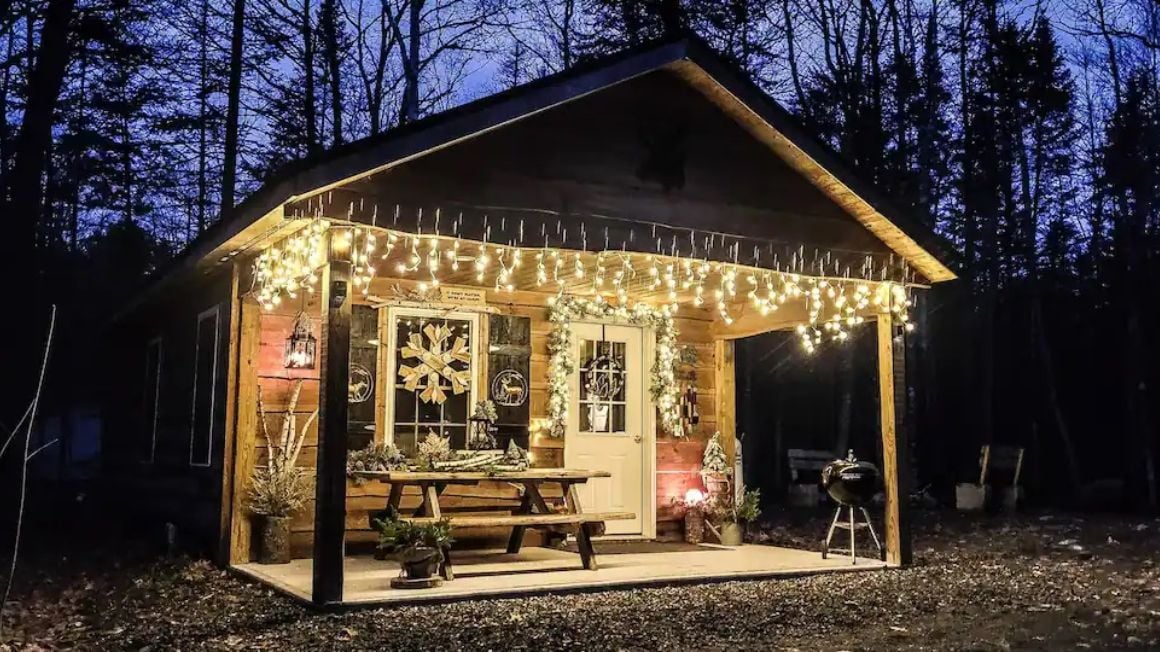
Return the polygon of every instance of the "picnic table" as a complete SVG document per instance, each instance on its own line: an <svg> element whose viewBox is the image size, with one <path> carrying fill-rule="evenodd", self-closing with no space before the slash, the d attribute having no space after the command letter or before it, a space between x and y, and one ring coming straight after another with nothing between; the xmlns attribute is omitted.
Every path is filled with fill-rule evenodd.
<svg viewBox="0 0 1160 652"><path fill-rule="evenodd" d="M628 512L583 512L576 487L591 479L612 477L605 471L567 469L529 469L524 471L361 471L353 474L366 479L380 481L391 485L387 505L388 511L398 511L405 487L414 486L419 488L422 500L420 506L410 515L399 514L401 518L415 522L433 522L444 518L440 500L445 489L452 485L476 485L483 482L505 482L518 486L522 497L519 506L513 510L509 505L491 510L482 507L478 511L496 511L496 514L472 515L449 515L446 519L453 529L499 527L511 527L507 548L507 553L518 553L527 528L556 529L574 529L583 568L593 570L598 568L592 540L598 526L609 520L632 520L636 514ZM544 498L540 488L547 483L559 485L563 495L563 511L552 511ZM453 579L450 549L444 548L441 575L448 580Z"/></svg>

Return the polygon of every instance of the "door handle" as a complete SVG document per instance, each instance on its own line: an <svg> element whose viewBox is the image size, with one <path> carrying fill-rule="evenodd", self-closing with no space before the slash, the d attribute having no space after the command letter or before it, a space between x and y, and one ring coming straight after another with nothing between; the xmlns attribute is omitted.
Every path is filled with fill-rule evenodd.
<svg viewBox="0 0 1160 652"><path fill-rule="evenodd" d="M638 434L634 435L633 439L635 443L640 443L642 440L642 435Z"/></svg>

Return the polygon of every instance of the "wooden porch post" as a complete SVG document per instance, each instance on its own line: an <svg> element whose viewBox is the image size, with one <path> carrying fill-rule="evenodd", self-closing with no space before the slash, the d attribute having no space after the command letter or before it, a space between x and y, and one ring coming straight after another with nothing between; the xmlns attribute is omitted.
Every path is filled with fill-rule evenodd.
<svg viewBox="0 0 1160 652"><path fill-rule="evenodd" d="M322 320L320 391L321 407L318 424L318 440L315 497L312 598L315 605L337 604L342 601L345 522L348 393L352 299L350 295L351 264L349 246L339 231L331 231L329 260L322 277Z"/></svg>
<svg viewBox="0 0 1160 652"><path fill-rule="evenodd" d="M735 353L735 342L731 339L717 339L714 343L715 376L714 381L716 400L716 426L721 435L723 448L731 469L735 459L736 411Z"/></svg>
<svg viewBox="0 0 1160 652"><path fill-rule="evenodd" d="M903 346L895 346L892 314L886 313L877 316L878 368L880 399L880 417L886 502L885 507L885 540L888 565L905 566L912 562L912 550L909 520L907 509L908 489L905 484L908 477L906 432L901 421L906 409L898 409L898 405L905 406L905 350Z"/></svg>
<svg viewBox="0 0 1160 652"><path fill-rule="evenodd" d="M245 508L246 492L256 459L256 441L259 428L256 396L258 383L256 371L260 340L260 307L253 298L240 296L240 288L235 285L231 309L232 338L230 348L230 367L227 397L227 419L225 460L226 464L224 472L230 491L224 494L230 502L222 507L228 517L228 564L243 564L251 561L251 522Z"/></svg>

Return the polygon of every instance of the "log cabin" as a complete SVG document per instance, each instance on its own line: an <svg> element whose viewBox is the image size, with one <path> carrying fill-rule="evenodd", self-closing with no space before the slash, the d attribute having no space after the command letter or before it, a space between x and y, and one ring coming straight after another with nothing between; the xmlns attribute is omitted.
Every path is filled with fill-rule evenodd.
<svg viewBox="0 0 1160 652"><path fill-rule="evenodd" d="M130 507L149 519L173 523L221 562L317 605L386 600L385 582L353 561L377 539L367 519L388 500L388 483L350 481L346 455L377 441L413 455L429 432L465 448L473 405L487 399L498 404L497 445L518 444L538 469L593 469L606 474L577 487L582 509L628 514L603 526L606 538L656 540L680 533L673 500L702 485L701 458L707 439L718 431L730 457L735 443L734 341L776 329L795 332L805 350L840 345L854 329L876 329L885 505L885 566L910 563L901 400L904 346L910 306L925 287L954 279L942 241L854 173L778 104L693 37L646 45L493 95L293 164L205 231L119 315L109 346L122 363L105 399L106 467ZM297 463L308 470L312 499L291 521L294 579L258 567L246 493L254 468L266 459L269 435L290 417L309 428ZM521 505L521 494L510 482L452 485L440 500L447 512ZM639 584L660 571L611 568L602 585ZM568 588L548 572L518 575L525 590ZM450 583L462 598L496 592L463 576ZM717 576L752 576L775 567L722 564ZM794 561L789 570L835 570L818 562ZM399 497L404 508L425 500L409 488ZM592 385L599 357L605 384Z"/></svg>

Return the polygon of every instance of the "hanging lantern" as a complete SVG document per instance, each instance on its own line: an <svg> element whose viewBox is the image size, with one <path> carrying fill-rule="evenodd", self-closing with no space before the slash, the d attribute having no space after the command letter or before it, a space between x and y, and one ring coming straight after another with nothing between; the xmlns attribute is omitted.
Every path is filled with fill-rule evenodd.
<svg viewBox="0 0 1160 652"><path fill-rule="evenodd" d="M305 312L300 312L296 318L290 335L286 341L284 360L284 367L290 369L313 369L315 365L317 340L312 333L311 320Z"/></svg>

